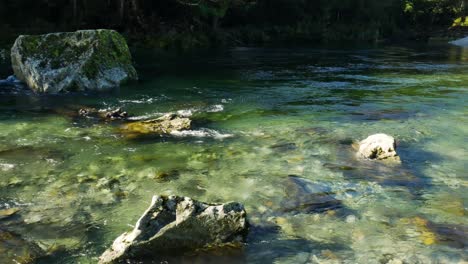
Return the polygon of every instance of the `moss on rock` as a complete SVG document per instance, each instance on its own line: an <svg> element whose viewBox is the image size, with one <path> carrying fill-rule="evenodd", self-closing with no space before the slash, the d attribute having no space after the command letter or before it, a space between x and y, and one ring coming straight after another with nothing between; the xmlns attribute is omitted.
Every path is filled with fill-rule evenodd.
<svg viewBox="0 0 468 264"><path fill-rule="evenodd" d="M44 35L28 35L18 37L12 49L12 63L14 71L18 78L28 84L34 91L51 93L75 90L106 90L118 86L124 81L137 79L137 74L132 64L132 58L125 40L117 31L101 29L103 30L86 30L74 32L56 33Z"/></svg>

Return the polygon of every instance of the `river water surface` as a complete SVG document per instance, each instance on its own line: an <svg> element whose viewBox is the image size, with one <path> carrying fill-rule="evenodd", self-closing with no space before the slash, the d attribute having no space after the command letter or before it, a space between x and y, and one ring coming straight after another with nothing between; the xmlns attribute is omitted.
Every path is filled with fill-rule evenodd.
<svg viewBox="0 0 468 264"><path fill-rule="evenodd" d="M161 258L173 263L369 263L461 263L467 260L468 221L466 216L468 197L467 161L468 108L468 50L445 46L431 47L390 47L363 49L261 49L239 48L213 54L198 54L179 57L142 52L136 53L135 58L141 81L121 88L119 92L103 95L84 95L39 96L28 92L0 91L0 212L11 215L11 207L19 211L8 217L0 217L0 228L34 242L49 250L51 255L38 263L95 263L97 258L116 237L131 228L155 194L177 194L208 202L238 201L245 204L251 226L244 248L208 252L195 256ZM75 111L84 106L100 109L123 107L134 119L153 118L169 112L176 112L194 119L194 130L165 137L126 138L119 132L119 122L106 123L75 116ZM352 143L375 133L387 133L397 138L401 164L357 160ZM26 253L28 246L20 238L13 243L11 236L0 236L0 263L13 263ZM7 74L9 70L5 65L1 72Z"/></svg>

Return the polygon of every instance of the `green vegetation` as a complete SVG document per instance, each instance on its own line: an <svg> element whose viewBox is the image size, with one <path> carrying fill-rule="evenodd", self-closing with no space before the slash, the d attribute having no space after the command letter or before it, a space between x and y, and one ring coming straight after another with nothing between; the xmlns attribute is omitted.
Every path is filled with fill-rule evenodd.
<svg viewBox="0 0 468 264"><path fill-rule="evenodd" d="M0 2L0 31L3 39L16 37L20 33L39 33L94 28L112 28L124 33L133 41L162 48L178 47L183 49L226 44L231 45L250 45L282 41L298 42L368 41L373 42L386 39L415 39L424 40L434 35L442 34L457 37L468 25L466 18L468 14L466 0L318 0L314 1L300 0L122 0L115 1L73 0L40 0L36 1L20 0Z"/></svg>

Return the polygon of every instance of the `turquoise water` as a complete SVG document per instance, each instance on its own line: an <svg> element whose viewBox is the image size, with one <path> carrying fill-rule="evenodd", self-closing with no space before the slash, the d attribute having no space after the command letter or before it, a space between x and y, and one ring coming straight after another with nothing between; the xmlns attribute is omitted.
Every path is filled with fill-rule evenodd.
<svg viewBox="0 0 468 264"><path fill-rule="evenodd" d="M449 46L409 47L389 47L362 49L261 49L239 48L215 53L172 56L140 51L134 54L141 81L125 86L113 94L41 96L26 92L0 91L0 210L19 208L15 215L0 220L0 227L38 244L50 253L38 263L95 263L97 258L118 235L130 229L147 206L153 194L177 194L208 202L238 201L245 204L251 226L244 248L208 252L195 256L161 257L171 263L187 262L236 263L460 263L468 259L466 245L468 230L466 212L468 180L466 176L468 120L466 99L468 92L468 50ZM108 123L76 116L76 110L83 106L101 109L123 107L134 119L153 118L169 112L176 112L194 119L194 130L172 136L129 139L121 134L119 121ZM396 137L402 164L357 160L352 143L375 133L386 133ZM13 249L0 235L0 253L5 263L14 263L28 248L25 241ZM5 64L0 72L7 74L9 70Z"/></svg>

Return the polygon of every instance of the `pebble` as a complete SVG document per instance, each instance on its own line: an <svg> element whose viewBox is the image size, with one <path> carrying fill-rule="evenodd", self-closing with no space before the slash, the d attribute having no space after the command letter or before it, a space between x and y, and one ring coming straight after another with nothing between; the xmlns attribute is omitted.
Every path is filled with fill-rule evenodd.
<svg viewBox="0 0 468 264"><path fill-rule="evenodd" d="M346 222L351 224L356 222L357 219L356 216L352 215L348 215L346 218Z"/></svg>

